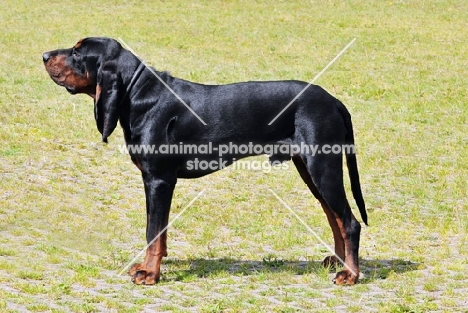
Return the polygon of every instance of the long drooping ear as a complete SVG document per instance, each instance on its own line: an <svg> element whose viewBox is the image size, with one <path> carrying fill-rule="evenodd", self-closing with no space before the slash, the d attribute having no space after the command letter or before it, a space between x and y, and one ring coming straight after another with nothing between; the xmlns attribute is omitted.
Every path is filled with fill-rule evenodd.
<svg viewBox="0 0 468 313"><path fill-rule="evenodd" d="M122 91L123 89L121 79L116 71L111 69L103 69L101 65L97 75L97 81L94 112L98 130L102 135L102 140L107 143L107 139L113 132L117 124L119 117L119 106L122 95Z"/></svg>

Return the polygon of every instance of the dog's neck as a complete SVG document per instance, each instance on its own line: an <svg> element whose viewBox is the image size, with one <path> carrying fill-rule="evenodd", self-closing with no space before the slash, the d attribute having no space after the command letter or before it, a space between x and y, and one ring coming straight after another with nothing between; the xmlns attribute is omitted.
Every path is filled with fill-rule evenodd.
<svg viewBox="0 0 468 313"><path fill-rule="evenodd" d="M131 90L146 67L147 66L143 63L145 62L140 62L139 66L138 66L130 80L126 88L126 92L122 98L122 101L124 101L129 94Z"/></svg>

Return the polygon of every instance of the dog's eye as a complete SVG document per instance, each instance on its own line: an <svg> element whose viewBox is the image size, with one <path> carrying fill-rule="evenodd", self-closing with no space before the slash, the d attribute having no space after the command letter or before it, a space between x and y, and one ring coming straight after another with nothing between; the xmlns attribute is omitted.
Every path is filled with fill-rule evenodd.
<svg viewBox="0 0 468 313"><path fill-rule="evenodd" d="M74 58L79 58L80 56L78 52L74 49L73 48L72 54Z"/></svg>

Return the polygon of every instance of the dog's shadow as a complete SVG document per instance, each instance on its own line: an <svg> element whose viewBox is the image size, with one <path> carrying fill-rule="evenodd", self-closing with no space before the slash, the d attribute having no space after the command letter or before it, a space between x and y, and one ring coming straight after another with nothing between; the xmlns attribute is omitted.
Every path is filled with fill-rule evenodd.
<svg viewBox="0 0 468 313"><path fill-rule="evenodd" d="M422 270L425 266L421 263L413 262L408 260L396 259L389 260L361 260L360 262L361 272L365 275L361 280L360 278L360 283L370 283L377 280L383 280L387 279L391 275L396 275L404 273L413 271Z"/></svg>
<svg viewBox="0 0 468 313"><path fill-rule="evenodd" d="M320 261L296 261L284 260L276 258L265 258L262 260L240 260L231 258L209 259L198 258L189 260L167 259L163 262L165 268L163 271L163 281L191 281L198 278L211 278L222 277L223 275L246 276L258 275L262 273L288 273L294 275L304 275L308 274L325 275L336 272L332 269L325 269ZM360 260L361 277L359 283L363 284L370 283L377 280L383 280L394 274L403 273L420 269L422 264L400 259L393 259L391 260Z"/></svg>

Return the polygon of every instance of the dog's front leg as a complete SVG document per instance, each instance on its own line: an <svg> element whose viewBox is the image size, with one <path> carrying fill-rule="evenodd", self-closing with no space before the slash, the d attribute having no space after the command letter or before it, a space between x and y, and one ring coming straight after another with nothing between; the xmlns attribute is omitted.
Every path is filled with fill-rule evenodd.
<svg viewBox="0 0 468 313"><path fill-rule="evenodd" d="M176 177L167 177L167 175L155 175L151 173L147 173L143 172L143 178L145 189L147 213L147 223L146 236L148 245L143 263L135 264L131 268L129 273L132 279L135 284L142 284L151 285L157 283L160 278L160 266L163 257L167 256L167 247L166 243L167 233L166 227L167 227L172 196L176 181Z"/></svg>

